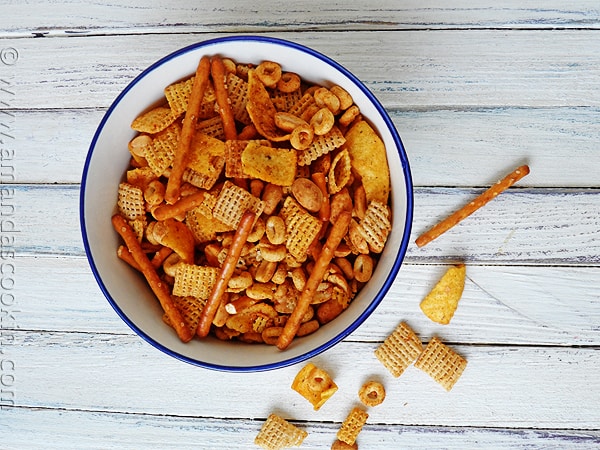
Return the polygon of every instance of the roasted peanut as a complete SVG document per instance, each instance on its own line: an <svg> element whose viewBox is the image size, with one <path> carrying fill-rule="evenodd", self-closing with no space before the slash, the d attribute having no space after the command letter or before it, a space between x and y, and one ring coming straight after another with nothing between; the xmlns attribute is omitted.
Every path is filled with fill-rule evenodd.
<svg viewBox="0 0 600 450"><path fill-rule="evenodd" d="M272 345L276 345L277 341L283 330L283 326L273 326L264 329L261 334L263 341L267 344Z"/></svg>
<svg viewBox="0 0 600 450"><path fill-rule="evenodd" d="M283 197L283 187L270 183L264 187L261 200L262 200L264 204L263 213L267 215L271 215L276 210L277 206Z"/></svg>
<svg viewBox="0 0 600 450"><path fill-rule="evenodd" d="M284 283L287 277L287 268L285 264L281 263L277 265L277 268L271 278L271 281L276 284L280 285L280 284Z"/></svg>
<svg viewBox="0 0 600 450"><path fill-rule="evenodd" d="M268 261L264 259L259 265L254 275L255 280L260 283L265 283L272 280L272 278L277 268L277 262Z"/></svg>
<svg viewBox="0 0 600 450"><path fill-rule="evenodd" d="M163 202L166 189L164 184L157 180L152 180L144 190L144 198L147 203L150 207L155 206Z"/></svg>
<svg viewBox="0 0 600 450"><path fill-rule="evenodd" d="M145 157L145 152L146 148L152 144L152 139L149 135L141 134L130 141L129 145L129 149L132 155L139 157Z"/></svg>
<svg viewBox="0 0 600 450"><path fill-rule="evenodd" d="M250 182L250 193L254 196L258 198L260 198L262 191L263 188L265 183L261 180L257 179L252 179Z"/></svg>
<svg viewBox="0 0 600 450"><path fill-rule="evenodd" d="M328 89L324 87L319 87L321 88L316 89L313 96L318 107L325 107L331 111L335 115L340 111L341 103L339 98L333 93Z"/></svg>
<svg viewBox="0 0 600 450"><path fill-rule="evenodd" d="M297 335L297 336L302 337L300 336L305 336L314 332L320 327L319 321L315 319L311 319L311 320L301 324L298 330Z"/></svg>
<svg viewBox="0 0 600 450"><path fill-rule="evenodd" d="M344 126L348 126L349 125L359 116L360 112L360 111L358 107L359 106L353 105L344 112L340 117L338 121L340 125Z"/></svg>
<svg viewBox="0 0 600 450"><path fill-rule="evenodd" d="M304 120L294 115L286 112L277 112L274 117L275 125L282 130L290 133L299 126L306 126L309 124Z"/></svg>
<svg viewBox="0 0 600 450"><path fill-rule="evenodd" d="M241 296L236 299L229 302L225 306L226 311L230 314L237 314L241 312L247 308L259 302L260 301L256 299L252 299L247 296Z"/></svg>
<svg viewBox="0 0 600 450"><path fill-rule="evenodd" d="M262 258L267 261L274 262L278 262L284 260L287 254L287 250L284 244L274 245L268 242L262 242L258 245L259 247L259 251Z"/></svg>
<svg viewBox="0 0 600 450"><path fill-rule="evenodd" d="M352 263L345 257L336 257L334 260L335 265L338 266L348 281L354 278L354 268Z"/></svg>
<svg viewBox="0 0 600 450"><path fill-rule="evenodd" d="M292 270L291 275L292 282L294 286L298 291L302 291L304 288L307 278L307 276L303 268L299 267Z"/></svg>
<svg viewBox="0 0 600 450"><path fill-rule="evenodd" d="M351 222L349 229L349 237L352 244L356 251L363 254L369 254L369 249L368 244L363 234L360 229L360 225L353 219Z"/></svg>
<svg viewBox="0 0 600 450"><path fill-rule="evenodd" d="M275 285L270 282L265 283L254 283L253 285L246 289L246 295L251 298L259 300L268 299L273 299L274 294L275 290Z"/></svg>
<svg viewBox="0 0 600 450"><path fill-rule="evenodd" d="M298 178L292 183L291 190L292 194L297 201L306 209L311 212L315 212L319 211L323 202L323 194L321 190L314 182L307 178Z"/></svg>
<svg viewBox="0 0 600 450"><path fill-rule="evenodd" d="M171 277L175 277L176 270L178 265L182 262L180 256L176 253L171 253L165 260L162 265L164 272Z"/></svg>
<svg viewBox="0 0 600 450"><path fill-rule="evenodd" d="M333 298L317 306L316 314L320 324L322 325L327 323L339 316L344 309L343 305L335 298Z"/></svg>
<svg viewBox="0 0 600 450"><path fill-rule="evenodd" d="M340 101L340 110L346 110L353 105L353 98L345 89L338 85L335 85L330 88L330 90Z"/></svg>
<svg viewBox="0 0 600 450"><path fill-rule="evenodd" d="M256 242L260 241L263 237L265 233L266 227L263 217L259 217L256 221L250 234L247 239L248 242Z"/></svg>
<svg viewBox="0 0 600 450"><path fill-rule="evenodd" d="M254 280L251 274L247 270L240 273L231 277L228 283L228 291L237 293L238 292L242 292L253 284Z"/></svg>

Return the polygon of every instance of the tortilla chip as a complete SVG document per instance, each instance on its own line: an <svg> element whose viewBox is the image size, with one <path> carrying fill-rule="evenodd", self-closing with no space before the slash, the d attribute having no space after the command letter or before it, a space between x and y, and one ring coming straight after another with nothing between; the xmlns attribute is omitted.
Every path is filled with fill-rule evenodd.
<svg viewBox="0 0 600 450"><path fill-rule="evenodd" d="M249 175L248 176L281 186L291 186L296 176L297 154L294 149L277 148L263 145L258 141L250 141L241 154L242 166L243 172Z"/></svg>
<svg viewBox="0 0 600 450"><path fill-rule="evenodd" d="M264 137L275 142L289 140L289 134L278 128L275 123L275 115L277 111L269 94L265 87L258 77L255 75L252 69L248 74L248 97L246 107L248 113L257 131Z"/></svg>
<svg viewBox="0 0 600 450"><path fill-rule="evenodd" d="M466 273L466 269L464 264L460 264L449 268L427 296L421 302L420 306L425 315L433 321L442 324L448 324L453 316L463 292L464 288Z"/></svg>
<svg viewBox="0 0 600 450"><path fill-rule="evenodd" d="M345 136L346 140L345 148L349 151L353 169L361 177L365 189L368 202L375 200L385 204L387 204L390 191L390 174L387 159L386 151L384 143L372 127L365 121L361 120L351 127Z"/></svg>

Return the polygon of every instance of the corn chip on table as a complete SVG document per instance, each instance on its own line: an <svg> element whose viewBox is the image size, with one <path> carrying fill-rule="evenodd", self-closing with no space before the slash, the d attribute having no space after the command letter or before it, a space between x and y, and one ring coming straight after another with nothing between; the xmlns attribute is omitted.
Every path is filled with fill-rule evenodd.
<svg viewBox="0 0 600 450"><path fill-rule="evenodd" d="M301 448L329 449L344 418L358 402L358 389L371 377L383 381L388 395L382 405L369 409L369 418L358 439L359 449L515 449L591 449L600 447L600 29L600 4L595 0L527 2L512 0L289 2L262 0L250 3L226 0L186 1L52 1L0 2L0 201L0 449L255 449L254 438L268 415L275 412L309 433ZM415 203L411 243L395 283L376 312L352 335L312 361L331 373L340 390L318 411L289 387L300 366L260 373L232 374L206 370L171 359L137 337L116 315L96 285L84 252L79 225L79 189L84 160L97 124L118 93L147 66L178 48L210 38L239 34L260 34L292 40L331 56L359 77L387 108L404 142L411 163ZM467 370L449 393L413 366L394 379L375 358L373 351L403 319L426 341L436 335L468 360ZM521 164L528 164L532 173L457 226L422 249L413 244L418 235ZM463 260L468 279L456 313L450 325L438 325L423 315L418 304L449 266Z"/></svg>

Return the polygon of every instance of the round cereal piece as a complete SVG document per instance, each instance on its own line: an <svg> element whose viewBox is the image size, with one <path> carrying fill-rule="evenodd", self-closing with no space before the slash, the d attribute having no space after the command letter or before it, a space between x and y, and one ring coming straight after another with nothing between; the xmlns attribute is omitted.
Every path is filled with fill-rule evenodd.
<svg viewBox="0 0 600 450"><path fill-rule="evenodd" d="M265 226L265 231L267 238L271 244L277 245L285 243L286 239L286 228L284 220L279 216L270 216L267 220Z"/></svg>
<svg viewBox="0 0 600 450"><path fill-rule="evenodd" d="M282 74L281 66L278 63L270 61L263 61L256 68L255 72L258 77L264 85L270 88L274 88L277 84L281 78Z"/></svg>
<svg viewBox="0 0 600 450"><path fill-rule="evenodd" d="M368 381L363 384L359 391L359 398L362 403L366 406L372 407L380 404L384 401L385 397L385 389L383 385L379 382L375 381Z"/></svg>
<svg viewBox="0 0 600 450"><path fill-rule="evenodd" d="M319 136L327 134L332 128L335 122L334 114L327 108L323 107L316 112L310 119L310 123L313 127L315 135L319 135Z"/></svg>
<svg viewBox="0 0 600 450"><path fill-rule="evenodd" d="M296 150L304 150L308 148L312 143L314 138L314 131L312 127L308 124L301 124L296 127L291 133L290 142Z"/></svg>
<svg viewBox="0 0 600 450"><path fill-rule="evenodd" d="M298 74L290 72L283 72L281 77L277 84L277 89L284 93L291 93L297 91L301 86L301 80Z"/></svg>
<svg viewBox="0 0 600 450"><path fill-rule="evenodd" d="M374 267L374 262L370 255L366 254L359 254L356 258L353 265L353 274L355 279L360 282L365 283L369 281L372 275Z"/></svg>

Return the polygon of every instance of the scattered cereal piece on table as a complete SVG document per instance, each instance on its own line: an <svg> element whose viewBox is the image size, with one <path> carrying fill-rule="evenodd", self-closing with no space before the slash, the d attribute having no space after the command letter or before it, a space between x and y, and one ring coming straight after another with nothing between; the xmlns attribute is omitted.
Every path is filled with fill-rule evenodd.
<svg viewBox="0 0 600 450"><path fill-rule="evenodd" d="M255 444L267 450L275 450L293 446L299 446L309 434L306 431L302 430L276 414L270 414L255 439Z"/></svg>
<svg viewBox="0 0 600 450"><path fill-rule="evenodd" d="M299 371L294 380L291 387L310 402L313 406L314 410L318 410L338 389L338 387L327 372L317 367L312 363L308 363Z"/></svg>
<svg viewBox="0 0 600 450"><path fill-rule="evenodd" d="M345 419L337 433L337 438L342 441L350 445L354 444L357 438L368 418L368 413L359 407L354 407Z"/></svg>
<svg viewBox="0 0 600 450"><path fill-rule="evenodd" d="M375 351L375 355L394 377L399 377L404 371L408 367L418 358L422 351L423 346L419 338L415 333L406 323L402 322L398 326Z"/></svg>
<svg viewBox="0 0 600 450"><path fill-rule="evenodd" d="M368 381L362 385L359 391L359 398L362 403L366 406L371 407L376 406L380 404L384 401L386 393L383 384L379 382L375 381Z"/></svg>
<svg viewBox="0 0 600 450"><path fill-rule="evenodd" d="M415 363L415 367L419 368L429 375L449 392L462 374L467 364L466 360L452 349L440 341L438 337L433 337Z"/></svg>

